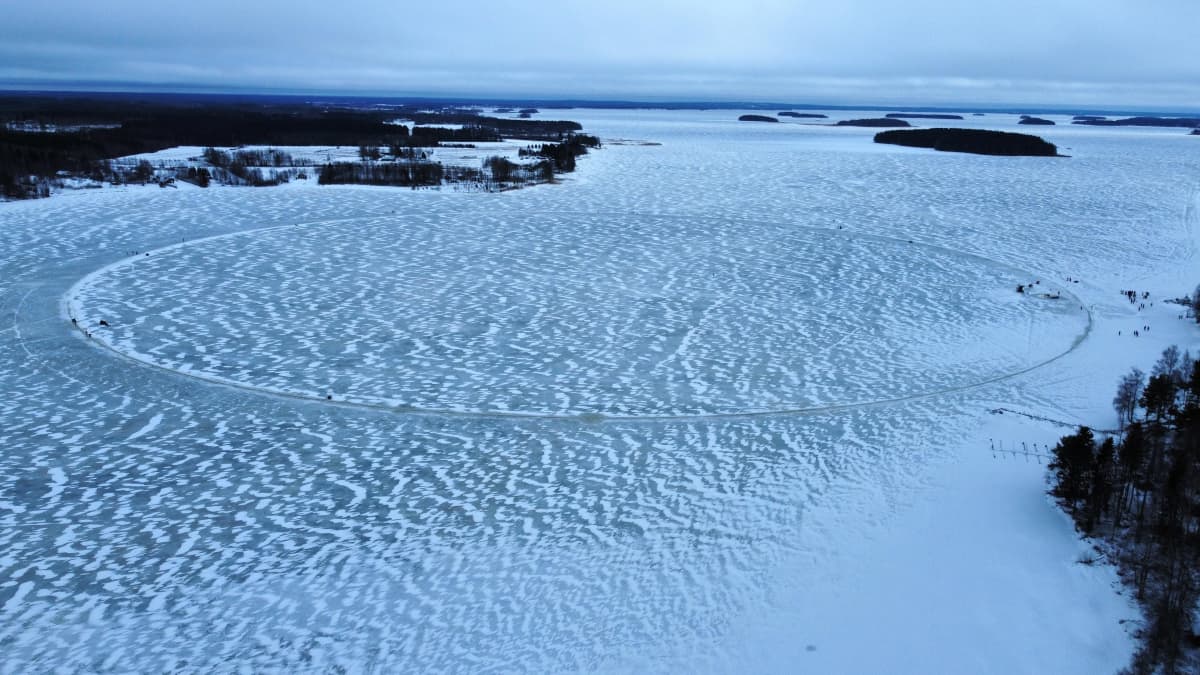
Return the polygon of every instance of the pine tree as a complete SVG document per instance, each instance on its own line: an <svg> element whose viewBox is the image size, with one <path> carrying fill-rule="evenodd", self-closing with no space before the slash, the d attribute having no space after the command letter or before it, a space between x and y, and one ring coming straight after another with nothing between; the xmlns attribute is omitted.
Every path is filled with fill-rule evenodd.
<svg viewBox="0 0 1200 675"><path fill-rule="evenodd" d="M1115 479L1115 447L1113 439L1109 436L1101 444L1095 456L1091 474L1091 483L1087 500L1087 511L1084 528L1086 532L1091 532L1099 520L1108 512Z"/></svg>
<svg viewBox="0 0 1200 675"><path fill-rule="evenodd" d="M1095 445L1093 433L1087 426L1081 426L1076 434L1063 437L1053 450L1054 457L1049 466L1050 470L1054 472L1055 481L1050 493L1061 499L1065 507L1078 524L1080 519L1079 504L1087 498L1090 487L1095 457Z"/></svg>
<svg viewBox="0 0 1200 675"><path fill-rule="evenodd" d="M1174 406L1176 392L1177 390L1174 377L1168 373L1162 373L1151 376L1139 402L1147 411L1147 415L1153 415L1156 423L1161 425Z"/></svg>
<svg viewBox="0 0 1200 675"><path fill-rule="evenodd" d="M1120 446L1117 461L1117 474L1119 479L1120 491L1114 516L1114 527L1120 527L1123 514L1127 508L1132 489L1136 484L1140 477L1145 456L1145 441L1141 424L1135 422L1128 427L1123 441Z"/></svg>

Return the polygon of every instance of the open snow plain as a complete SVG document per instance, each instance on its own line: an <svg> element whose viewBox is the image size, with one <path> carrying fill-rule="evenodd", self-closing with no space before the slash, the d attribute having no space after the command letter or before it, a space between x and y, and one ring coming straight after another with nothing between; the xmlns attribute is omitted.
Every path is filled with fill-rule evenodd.
<svg viewBox="0 0 1200 675"><path fill-rule="evenodd" d="M1052 443L1063 428L996 409L1106 427L1115 379L1131 365L1147 366L1166 343L1196 344L1173 304L1138 313L1117 290L1183 295L1196 283L1197 140L1178 133L1116 128L1037 128L1071 158L990 158L872 145L872 129L737 123L737 112L570 111L608 144L560 184L490 195L366 188L110 189L0 206L0 356L5 393L0 399L0 671L453 671L1106 672L1125 665L1136 611L1115 590L1112 570L1076 564L1083 546L1041 495L1041 466L991 458L990 439ZM984 128L1016 128L1014 114L963 121ZM1059 299L1015 294L1015 284L1037 281L1036 291ZM1153 318L1155 338L1127 336Z"/></svg>

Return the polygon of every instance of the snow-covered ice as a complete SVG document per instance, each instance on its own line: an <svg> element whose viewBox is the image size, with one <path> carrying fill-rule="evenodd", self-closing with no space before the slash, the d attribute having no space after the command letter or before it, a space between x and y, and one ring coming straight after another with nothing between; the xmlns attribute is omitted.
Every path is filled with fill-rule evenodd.
<svg viewBox="0 0 1200 675"><path fill-rule="evenodd" d="M1004 377L1064 354L1087 329L1087 314L1074 298L1049 300L1012 292L1031 275L976 256L887 237L808 229L794 223L567 212L548 216L505 214L456 215L452 229L429 213L293 225L211 238L129 258L88 278L71 292L72 316L95 330L96 340L141 361L221 381L296 395L420 409L551 415L602 414L612 417L668 417L818 410L929 395ZM1062 328L1035 340L1032 326Z"/></svg>
<svg viewBox="0 0 1200 675"><path fill-rule="evenodd" d="M1077 564L1086 547L1044 497L1039 464L991 455L988 442L1052 444L1063 428L1015 413L1107 427L1116 377L1174 343L1196 350L1197 329L1161 300L1194 287L1198 188L1194 139L1155 129L1038 127L1071 158L990 158L872 145L870 129L736 123L737 111L574 111L568 116L613 143L587 156L564 182L494 195L354 187L178 190L124 187L0 205L0 374L7 393L0 401L0 671L294 670L408 671L1103 672L1125 665L1137 612L1117 590L1112 569ZM987 115L960 124L1016 130L1016 115ZM1149 290L1156 304L1139 313L1117 291ZM1015 285L1035 281L1059 300L1016 294Z"/></svg>

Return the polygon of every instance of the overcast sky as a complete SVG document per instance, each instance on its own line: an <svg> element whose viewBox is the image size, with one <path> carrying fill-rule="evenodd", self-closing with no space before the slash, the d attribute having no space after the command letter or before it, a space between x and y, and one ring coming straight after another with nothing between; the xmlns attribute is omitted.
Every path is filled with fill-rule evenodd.
<svg viewBox="0 0 1200 675"><path fill-rule="evenodd" d="M491 0L335 0L331 2L259 0L24 1L0 0L0 87L191 89L499 97L750 100L827 103L1118 105L1200 110L1200 0L668 0Z"/></svg>

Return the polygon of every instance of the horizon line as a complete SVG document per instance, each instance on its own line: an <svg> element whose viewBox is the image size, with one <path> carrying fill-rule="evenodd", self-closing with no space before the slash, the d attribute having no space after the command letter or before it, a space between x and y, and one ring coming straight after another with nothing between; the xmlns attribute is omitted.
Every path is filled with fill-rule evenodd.
<svg viewBox="0 0 1200 675"><path fill-rule="evenodd" d="M929 103L913 102L909 105L874 103L790 102L768 99L659 97L508 95L459 93L435 94L425 92L409 93L385 93L374 91L303 90L265 87L229 87L167 83L143 84L124 82L29 82L0 80L0 96L139 97L200 97L250 100L257 99L297 99L312 103L316 99L343 101L389 103L399 102L502 106L517 105L537 105L550 108L679 109L764 109L835 110L1028 113L1101 113L1131 115L1148 113L1178 116L1200 116L1200 112L1183 108L1154 105L1146 106L1123 104L1060 104L1036 102L995 103L945 102Z"/></svg>

